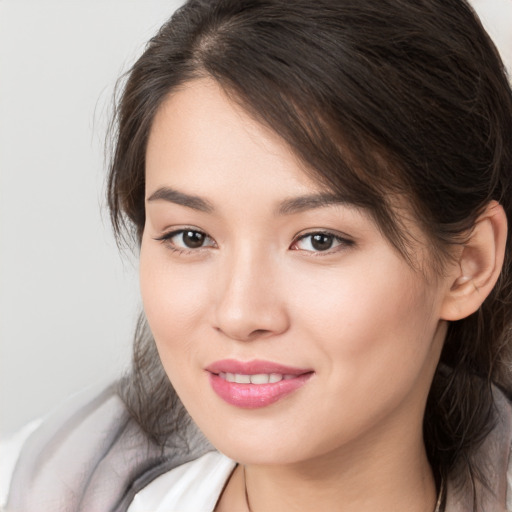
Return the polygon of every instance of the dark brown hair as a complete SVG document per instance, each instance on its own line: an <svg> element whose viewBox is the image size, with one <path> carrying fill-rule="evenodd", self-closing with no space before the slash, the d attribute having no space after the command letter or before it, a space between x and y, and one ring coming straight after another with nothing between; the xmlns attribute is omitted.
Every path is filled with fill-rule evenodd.
<svg viewBox="0 0 512 512"><path fill-rule="evenodd" d="M129 73L117 107L108 196L113 224L118 235L127 227L139 243L145 223L144 197L146 144L155 113L168 94L184 83L200 77L212 78L253 117L279 134L320 183L371 213L386 236L411 264L415 265L412 241L401 220L396 198L405 198L416 220L431 242L432 268L440 272L453 244L463 243L478 216L492 199L500 202L512 220L512 95L499 54L465 0L294 0L191 0L178 10L151 41ZM472 478L478 476L478 466L472 455L493 424L492 383L511 393L512 300L511 237L509 232L504 268L498 284L478 312L450 325L439 368L434 378L424 418L424 437L430 461L437 474L445 475L458 466ZM133 372L120 391L135 416L153 439L165 444L186 416L162 368L151 336L142 319L136 334Z"/></svg>

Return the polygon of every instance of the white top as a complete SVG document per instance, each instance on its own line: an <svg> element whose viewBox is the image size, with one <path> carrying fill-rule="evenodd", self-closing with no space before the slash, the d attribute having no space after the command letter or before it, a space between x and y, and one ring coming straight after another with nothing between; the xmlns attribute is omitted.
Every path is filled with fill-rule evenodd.
<svg viewBox="0 0 512 512"><path fill-rule="evenodd" d="M148 485L136 494L127 512L213 512L222 491L226 483L236 466L235 462L219 452L214 451L208 453L197 459L177 467L151 481ZM5 507L11 477L22 446L31 433L40 425L41 420L36 420L25 427L11 438L0 444L0 511Z"/></svg>
<svg viewBox="0 0 512 512"><path fill-rule="evenodd" d="M201 457L188 463L182 465L158 477L143 489L137 493L128 509L129 512L213 512L222 491L228 479L236 466L235 462L218 452L209 452Z"/></svg>

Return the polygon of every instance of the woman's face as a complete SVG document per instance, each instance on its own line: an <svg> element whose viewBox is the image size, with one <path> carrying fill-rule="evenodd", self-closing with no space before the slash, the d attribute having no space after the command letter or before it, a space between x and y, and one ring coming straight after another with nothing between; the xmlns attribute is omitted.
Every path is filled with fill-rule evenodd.
<svg viewBox="0 0 512 512"><path fill-rule="evenodd" d="M364 447L369 451L421 443L421 424L426 398L447 327L440 319L443 300L449 286L446 278L426 279L425 274L412 269L383 236L367 212L335 200L303 171L298 161L278 136L253 120L210 80L191 82L168 98L158 111L148 142L146 176L146 220L140 256L140 280L145 311L167 374L189 413L214 445L229 456L244 463L292 463ZM427 259L424 247L418 244L417 260Z"/></svg>

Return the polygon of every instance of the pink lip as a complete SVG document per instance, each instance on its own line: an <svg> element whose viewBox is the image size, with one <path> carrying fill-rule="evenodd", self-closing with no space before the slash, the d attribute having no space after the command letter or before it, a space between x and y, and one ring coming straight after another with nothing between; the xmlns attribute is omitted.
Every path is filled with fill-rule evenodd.
<svg viewBox="0 0 512 512"><path fill-rule="evenodd" d="M313 370L291 367L267 361L256 360L245 362L228 359L216 362L210 365L205 370L209 372L210 383L214 391L226 402L237 407L253 409L267 406L292 393L306 383L313 374ZM246 375L263 374L275 374L288 375L287 379L275 383L259 384L242 384L230 382L219 376L219 373L233 373Z"/></svg>

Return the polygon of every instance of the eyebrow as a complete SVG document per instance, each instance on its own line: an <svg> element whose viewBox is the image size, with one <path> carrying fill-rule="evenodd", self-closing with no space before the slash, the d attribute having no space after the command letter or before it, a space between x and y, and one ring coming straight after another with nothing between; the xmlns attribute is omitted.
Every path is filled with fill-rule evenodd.
<svg viewBox="0 0 512 512"><path fill-rule="evenodd" d="M283 200L279 205L276 211L277 215L281 216L290 215L313 209L349 203L350 202L337 195L322 193L295 197ZM214 209L213 205L208 201L198 196L187 194L168 187L161 187L149 196L147 202L161 200L170 202L196 210L207 213L212 213Z"/></svg>
<svg viewBox="0 0 512 512"><path fill-rule="evenodd" d="M289 215L302 212L303 211L335 205L344 205L349 204L349 201L337 195L325 193L316 194L308 195L287 199L280 203L277 211L278 215Z"/></svg>
<svg viewBox="0 0 512 512"><path fill-rule="evenodd" d="M210 202L198 196L183 193L168 187L161 187L148 197L147 201L163 200L187 207L196 210L207 213L213 212L214 208Z"/></svg>

